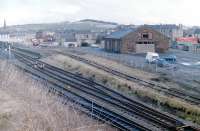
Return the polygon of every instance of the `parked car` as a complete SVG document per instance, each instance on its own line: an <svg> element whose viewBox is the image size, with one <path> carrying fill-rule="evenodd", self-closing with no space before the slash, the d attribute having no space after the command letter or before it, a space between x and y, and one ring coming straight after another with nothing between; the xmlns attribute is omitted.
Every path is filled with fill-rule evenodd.
<svg viewBox="0 0 200 131"><path fill-rule="evenodd" d="M171 65L164 59L157 59L156 62L157 66L162 67L169 67Z"/></svg>
<svg viewBox="0 0 200 131"><path fill-rule="evenodd" d="M155 63L158 58L159 60L159 54L157 53L152 52L148 52L146 56L146 62L149 63Z"/></svg>
<svg viewBox="0 0 200 131"><path fill-rule="evenodd" d="M176 63L177 59L178 58L174 55L171 55L169 56L161 58L163 59L169 63L173 64Z"/></svg>

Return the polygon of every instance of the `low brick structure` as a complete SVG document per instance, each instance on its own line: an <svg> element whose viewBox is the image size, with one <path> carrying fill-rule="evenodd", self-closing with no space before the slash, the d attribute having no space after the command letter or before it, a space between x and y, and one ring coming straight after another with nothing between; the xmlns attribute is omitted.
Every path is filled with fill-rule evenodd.
<svg viewBox="0 0 200 131"><path fill-rule="evenodd" d="M126 29L116 32L113 33L109 35L104 38L105 44L104 48L105 48L106 51L120 53L138 53L157 52L162 53L168 50L169 48L170 39L166 36L159 32L153 29L145 27L140 27L136 29Z"/></svg>

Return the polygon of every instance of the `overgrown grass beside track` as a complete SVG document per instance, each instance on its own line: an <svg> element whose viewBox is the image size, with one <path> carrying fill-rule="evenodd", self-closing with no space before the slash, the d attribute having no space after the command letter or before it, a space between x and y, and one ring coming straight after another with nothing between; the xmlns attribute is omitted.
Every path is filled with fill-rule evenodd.
<svg viewBox="0 0 200 131"><path fill-rule="evenodd" d="M92 119L87 116L76 110L76 108L80 108L77 105L62 99L53 94L48 92L47 86L37 81L32 79L32 77L28 76L19 70L15 67L5 62L0 61L0 100L1 104L0 109L0 130L3 131L73 131L71 130L77 131L81 130L82 131L105 130L116 130L112 128L99 122Z"/></svg>

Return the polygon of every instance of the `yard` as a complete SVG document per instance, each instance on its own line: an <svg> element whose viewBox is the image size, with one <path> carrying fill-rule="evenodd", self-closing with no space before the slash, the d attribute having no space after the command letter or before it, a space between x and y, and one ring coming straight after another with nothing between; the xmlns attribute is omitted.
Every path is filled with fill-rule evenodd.
<svg viewBox="0 0 200 131"><path fill-rule="evenodd" d="M42 59L46 62L72 72L77 73L88 78L93 79L110 87L120 90L125 93L127 93L134 98L140 99L146 103L150 104L155 103L151 105L162 110L166 111L166 107L169 107L169 112L180 117L194 122L199 123L199 106L195 105L191 105L179 99L172 97L166 96L162 94L133 82L127 81L114 76L96 68L90 66L84 63L77 61L66 56L65 53L72 53L96 62L114 69L131 75L136 76L142 79L153 81L166 86L170 88L176 88L182 90L198 95L200 94L199 92L198 79L194 81L191 77L178 76L178 74L183 75L186 69L189 70L194 68L182 64L184 60L180 59L181 55L177 55L178 62L173 66L177 66L178 70L174 71L169 68L159 68L158 66L156 71L155 65L145 63L145 55L123 54L116 54L108 53L96 48L61 48L57 47L55 48L35 48L31 50L41 53L43 57ZM162 54L162 56L166 56L173 53L179 53L180 51L172 50L166 54ZM184 54L186 52L180 52ZM198 59L196 55L196 61ZM188 70L188 74L191 75ZM188 82L190 80L193 82ZM189 58L186 60L190 60Z"/></svg>
<svg viewBox="0 0 200 131"><path fill-rule="evenodd" d="M85 54L99 56L110 60L114 60L115 61L133 68L133 69L137 68L148 72L155 73L159 75L177 83L181 85L184 89L188 89L188 90L192 89L196 92L200 93L200 88L198 88L200 85L200 54L196 54L184 51L177 50L171 49L167 53L161 54L160 53L160 57L163 57L171 55L175 55L177 58L177 63L170 66L171 67L163 68L159 67L154 64L147 64L145 61L145 54L124 54L110 53L104 51L104 50L97 48L93 48L88 47L84 48L65 49L65 51L69 51L87 53ZM175 71L173 67L177 67Z"/></svg>

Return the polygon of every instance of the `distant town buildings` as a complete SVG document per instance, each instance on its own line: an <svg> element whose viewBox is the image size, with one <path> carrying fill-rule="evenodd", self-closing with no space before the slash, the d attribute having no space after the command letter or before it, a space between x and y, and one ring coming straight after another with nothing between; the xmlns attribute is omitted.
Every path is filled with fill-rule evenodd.
<svg viewBox="0 0 200 131"><path fill-rule="evenodd" d="M178 25L170 24L162 24L158 25L144 25L147 27L152 28L160 32L165 35L171 39L171 41L175 41L177 39L175 38L182 37L183 37L183 31L184 33L183 29L183 25L181 25L181 24L177 26Z"/></svg>
<svg viewBox="0 0 200 131"><path fill-rule="evenodd" d="M10 34L7 30L6 20L4 18L3 28L0 32L0 39L1 39L5 41L6 41L10 38Z"/></svg>
<svg viewBox="0 0 200 131"><path fill-rule="evenodd" d="M80 44L80 45L84 43L87 44L92 45L90 44L95 44L97 40L98 36L98 34L97 33L87 32L78 32L80 33L76 33L75 36L76 41Z"/></svg>
<svg viewBox="0 0 200 131"><path fill-rule="evenodd" d="M78 41L65 41L64 43L63 41L63 46L66 47L71 48L75 47L79 47L80 45L76 42Z"/></svg>
<svg viewBox="0 0 200 131"><path fill-rule="evenodd" d="M76 41L75 36L75 31L73 30L64 30L62 31L56 32L56 38L57 38L63 41L64 42L69 42L74 41L72 42Z"/></svg>
<svg viewBox="0 0 200 131"><path fill-rule="evenodd" d="M176 39L176 42L180 44L198 44L199 40L197 37L180 37Z"/></svg>
<svg viewBox="0 0 200 131"><path fill-rule="evenodd" d="M196 37L200 39L200 29L198 28L196 29L195 29L194 33L194 37Z"/></svg>
<svg viewBox="0 0 200 131"><path fill-rule="evenodd" d="M164 52L168 50L169 46L169 38L164 35L161 33L151 28L145 27L146 26L132 29L123 29L119 31L115 32L112 33L104 38L105 42L105 46L104 47L106 51L118 53L138 53L157 52Z"/></svg>
<svg viewBox="0 0 200 131"><path fill-rule="evenodd" d="M6 40L10 38L10 36L9 32L5 31L1 31L0 34L0 39Z"/></svg>
<svg viewBox="0 0 200 131"><path fill-rule="evenodd" d="M56 40L56 33L51 31L41 31L41 30L37 32L36 31L35 38L31 39L32 44L35 46L41 45L42 46L50 46L59 45L58 41L57 43Z"/></svg>
<svg viewBox="0 0 200 131"><path fill-rule="evenodd" d="M200 49L199 38L195 37L181 37L176 39L176 44L175 44L177 49L180 49L186 51L191 51L195 52L200 51Z"/></svg>
<svg viewBox="0 0 200 131"><path fill-rule="evenodd" d="M192 27L186 27L181 25L169 24L147 25L120 25L113 23L107 23L107 22L87 20L73 24L72 23L73 28L70 28L68 24L65 23L60 25L54 24L48 26L48 28L40 27L41 25L30 25L22 26L24 25L14 26L7 26L6 20L4 20L0 29L0 41L20 43L37 46L38 45L58 45L68 47L74 47L85 46L100 47L105 48L106 51L122 53L143 53L151 51L152 52L165 52L170 47L174 47L180 49L187 50L196 49L200 50L200 27L196 26ZM86 24L89 28L85 28ZM53 26L53 28L50 27Z"/></svg>
<svg viewBox="0 0 200 131"><path fill-rule="evenodd" d="M55 37L55 33L53 32L43 31L39 31L37 32L36 33L36 37L35 35L36 39L37 39L42 42L55 42L56 38Z"/></svg>

